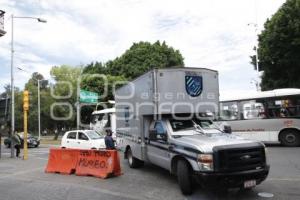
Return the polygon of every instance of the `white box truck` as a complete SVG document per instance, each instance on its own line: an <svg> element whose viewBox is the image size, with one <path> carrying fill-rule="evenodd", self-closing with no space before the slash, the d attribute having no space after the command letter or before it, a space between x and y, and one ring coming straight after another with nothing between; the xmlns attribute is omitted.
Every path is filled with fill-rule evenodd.
<svg viewBox="0 0 300 200"><path fill-rule="evenodd" d="M141 167L144 162L149 162L168 170L177 177L179 185L183 194L192 194L193 180L197 180L201 185L209 187L216 186L230 188L234 187L251 188L265 180L269 171L265 151L265 147L262 143L244 139L221 131L206 117L217 116L219 101L218 72L209 69L199 68L176 68L172 69L156 69L148 72L115 91L117 126L117 137L119 137L119 146L124 153L131 168Z"/></svg>

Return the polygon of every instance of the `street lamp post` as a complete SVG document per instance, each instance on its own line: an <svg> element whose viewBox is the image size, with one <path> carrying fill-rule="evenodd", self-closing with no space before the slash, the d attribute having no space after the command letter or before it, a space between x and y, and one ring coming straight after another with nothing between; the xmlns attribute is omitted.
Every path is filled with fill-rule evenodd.
<svg viewBox="0 0 300 200"><path fill-rule="evenodd" d="M14 74L13 61L14 53L13 34L13 30L14 26L13 25L14 21L14 17L12 14L11 28L11 139L13 136L15 127L13 126L15 125L14 120L15 120L14 115ZM11 158L15 157L14 156L14 147L13 140L11 140Z"/></svg>
<svg viewBox="0 0 300 200"><path fill-rule="evenodd" d="M14 20L15 18L30 19L34 19L38 21L39 22L45 23L48 22L44 19L32 17L22 17L14 16L12 13L11 18L11 138L14 134L15 130L15 125L14 106L14 102L15 98L14 93ZM11 158L15 157L14 156L14 145L12 141L11 148Z"/></svg>
<svg viewBox="0 0 300 200"><path fill-rule="evenodd" d="M40 140L41 136L41 127L40 112L40 81L39 79L37 80L38 84L38 140Z"/></svg>

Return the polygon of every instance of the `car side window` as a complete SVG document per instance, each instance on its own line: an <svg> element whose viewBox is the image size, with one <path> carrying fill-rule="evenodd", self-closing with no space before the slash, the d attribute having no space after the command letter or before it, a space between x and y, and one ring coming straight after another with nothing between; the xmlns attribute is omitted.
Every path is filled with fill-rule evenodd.
<svg viewBox="0 0 300 200"><path fill-rule="evenodd" d="M84 133L80 132L78 134L78 139L81 140L89 140L89 139Z"/></svg>
<svg viewBox="0 0 300 200"><path fill-rule="evenodd" d="M156 122L155 125L155 127L154 127L158 135L159 134L165 134L164 128L162 123L160 122Z"/></svg>
<svg viewBox="0 0 300 200"><path fill-rule="evenodd" d="M76 139L76 132L71 132L69 133L68 134L67 139Z"/></svg>
<svg viewBox="0 0 300 200"><path fill-rule="evenodd" d="M166 140L167 137L166 132L166 128L165 130L164 126L162 122L155 122L155 124L154 129L155 129L157 134L156 136L157 140Z"/></svg>

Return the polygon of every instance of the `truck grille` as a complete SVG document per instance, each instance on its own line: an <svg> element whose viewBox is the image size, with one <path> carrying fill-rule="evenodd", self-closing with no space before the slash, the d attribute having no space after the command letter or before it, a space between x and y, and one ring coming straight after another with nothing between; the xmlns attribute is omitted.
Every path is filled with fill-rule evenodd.
<svg viewBox="0 0 300 200"><path fill-rule="evenodd" d="M216 148L214 149L215 159L215 170L218 171L226 172L241 171L249 170L258 169L265 166L266 163L264 147L260 146L255 146L257 147L249 146L251 147L237 148L232 148L228 149L224 148Z"/></svg>

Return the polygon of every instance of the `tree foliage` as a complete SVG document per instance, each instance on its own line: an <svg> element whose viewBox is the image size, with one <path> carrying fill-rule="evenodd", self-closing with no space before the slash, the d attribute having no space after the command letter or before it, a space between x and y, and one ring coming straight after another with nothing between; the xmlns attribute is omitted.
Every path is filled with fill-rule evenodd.
<svg viewBox="0 0 300 200"><path fill-rule="evenodd" d="M260 70L264 70L261 86L263 90L292 87L300 87L300 81L299 77L300 71L300 0L287 0L279 10L273 15L271 19L268 19L264 25L265 28L259 36L259 45L258 50L259 66Z"/></svg>
<svg viewBox="0 0 300 200"><path fill-rule="evenodd" d="M161 68L180 67L184 67L184 61L183 57L179 51L174 49L166 44L165 42L161 43L158 41L152 44L148 42L143 42L135 43L122 55L104 64L100 63L91 64L86 67L84 73L99 73L108 74L114 76L122 76L129 80L133 79L150 70L154 68Z"/></svg>
<svg viewBox="0 0 300 200"><path fill-rule="evenodd" d="M179 51L175 50L171 47L167 46L165 42L161 43L158 41L153 44L148 42L144 42L134 43L122 56L118 57L114 60L107 63L108 72L113 75L122 75L129 79L133 79L150 70L154 68L183 67L184 63L183 62L183 58Z"/></svg>
<svg viewBox="0 0 300 200"><path fill-rule="evenodd" d="M70 112L73 112L70 119L66 121L57 121L57 126L60 130L60 128L66 128L75 126L76 122L76 117L75 112L76 114L77 91L78 87L79 79L81 75L81 68L77 67L74 67L66 65L56 66L51 69L50 73L53 78L54 76L55 83L52 87L53 89L53 93L52 98L54 98L54 101L57 102L67 103L71 106L72 110L70 111L67 106L55 106L53 110L53 114L57 117L64 118L69 116Z"/></svg>

